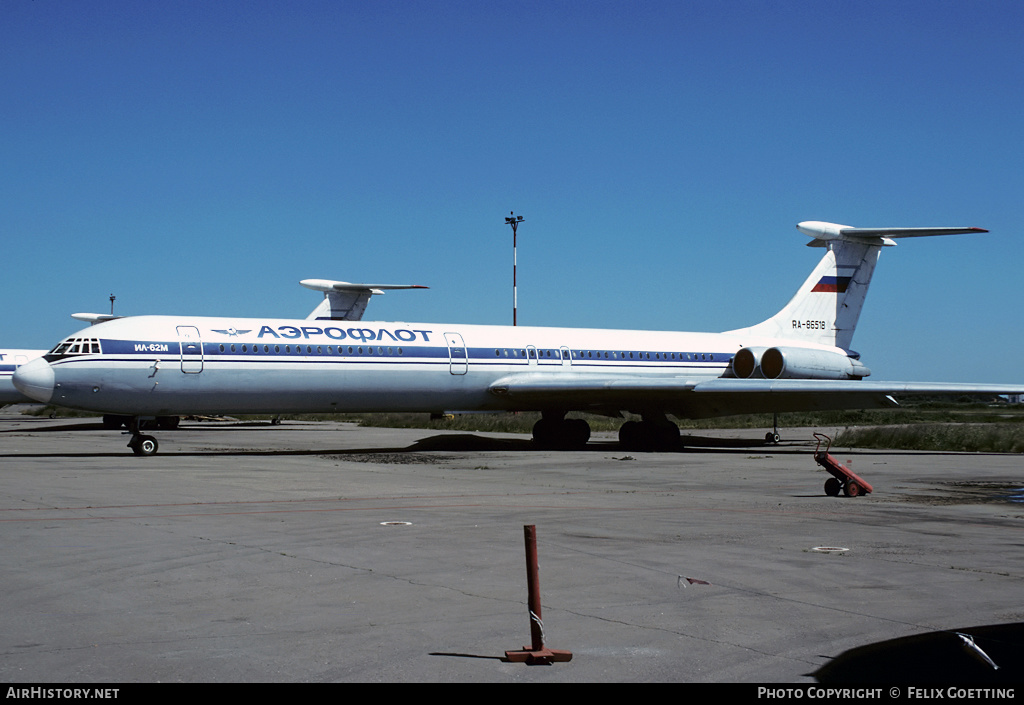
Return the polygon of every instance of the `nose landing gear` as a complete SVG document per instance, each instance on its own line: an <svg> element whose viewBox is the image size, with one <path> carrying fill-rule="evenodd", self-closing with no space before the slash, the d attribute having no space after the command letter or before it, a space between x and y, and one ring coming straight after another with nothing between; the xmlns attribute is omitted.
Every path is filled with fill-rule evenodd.
<svg viewBox="0 0 1024 705"><path fill-rule="evenodd" d="M127 445L131 448L135 455L142 456L151 456L157 453L159 446L157 439L150 435L142 434L140 430L143 425L141 417L132 417L127 424L131 438Z"/></svg>
<svg viewBox="0 0 1024 705"><path fill-rule="evenodd" d="M132 437L127 446L132 449L135 455L144 456L148 456L155 455L159 447L157 439L153 436L141 434L132 435Z"/></svg>

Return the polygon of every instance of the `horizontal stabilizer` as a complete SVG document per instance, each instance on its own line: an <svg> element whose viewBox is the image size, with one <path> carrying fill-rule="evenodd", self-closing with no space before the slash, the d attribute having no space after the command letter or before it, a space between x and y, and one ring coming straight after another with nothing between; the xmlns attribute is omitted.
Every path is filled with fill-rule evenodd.
<svg viewBox="0 0 1024 705"><path fill-rule="evenodd" d="M429 287L417 285L363 284L321 279L307 279L299 282L303 287L324 292L324 299L318 307L307 316L307 320L361 320L371 296L384 294L385 290L424 289Z"/></svg>
<svg viewBox="0 0 1024 705"><path fill-rule="evenodd" d="M893 227L881 228L861 228L819 221L805 221L797 224L797 229L816 239L807 245L819 247L824 246L824 241L841 240L859 242L881 241L881 244L891 246L896 244L891 239L910 237L919 237L943 235L985 233L989 230L975 227L929 227L897 228Z"/></svg>
<svg viewBox="0 0 1024 705"><path fill-rule="evenodd" d="M361 292L368 291L374 293L381 293L385 290L420 289L426 289L430 287L419 285L404 285L370 284L353 283L338 281L319 279L309 279L300 281L301 285L309 289L327 292L333 291L346 292Z"/></svg>
<svg viewBox="0 0 1024 705"><path fill-rule="evenodd" d="M71 313L72 318L86 322L88 322L92 325L103 322L122 318L122 316L118 316L111 314L87 313Z"/></svg>

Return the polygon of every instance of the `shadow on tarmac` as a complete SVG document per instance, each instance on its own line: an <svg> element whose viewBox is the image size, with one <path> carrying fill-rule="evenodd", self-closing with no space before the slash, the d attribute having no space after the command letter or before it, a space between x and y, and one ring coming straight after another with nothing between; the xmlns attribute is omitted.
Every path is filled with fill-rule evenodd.
<svg viewBox="0 0 1024 705"><path fill-rule="evenodd" d="M900 684L1019 684L1024 676L1024 623L1010 623L929 633L870 644L843 653L810 675L822 683L833 684L873 683ZM969 635L973 648L959 634Z"/></svg>
<svg viewBox="0 0 1024 705"><path fill-rule="evenodd" d="M511 438L465 433L443 433L425 437L406 447L381 447L330 449L223 448L182 451L160 451L159 456L257 455L261 456L284 455L360 454L440 451L453 452L479 452L486 451L531 452L542 450L527 436ZM796 439L772 443L760 438L726 438L713 436L681 435L679 447L646 452L687 454L704 453L724 454L750 452L754 450L780 455L806 455L815 445L814 440ZM147 432L156 435L158 440L185 433L225 432L235 429L242 431L260 430L264 431L279 430L293 434L307 432L323 433L321 428L300 428L286 424L273 424L269 421L237 421L206 425L201 422L183 425L176 429L155 429ZM38 419L48 424L37 426L33 423L36 417L25 417L25 420L6 428L0 427L0 434L32 434L111 431L95 420L70 420L66 423L54 424L52 419ZM126 454L118 448L109 452L18 453L0 453L0 457L121 457ZM602 440L598 439L589 442L585 447L572 452L606 452L613 450L626 453L615 439ZM856 449L859 455L892 454L892 450ZM949 455L942 451L900 451L918 456ZM127 432L121 432L127 440Z"/></svg>

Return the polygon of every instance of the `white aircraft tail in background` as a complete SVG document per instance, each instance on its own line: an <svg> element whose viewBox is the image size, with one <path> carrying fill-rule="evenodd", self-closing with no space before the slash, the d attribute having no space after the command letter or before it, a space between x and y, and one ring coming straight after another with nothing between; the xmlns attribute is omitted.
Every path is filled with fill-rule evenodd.
<svg viewBox="0 0 1024 705"><path fill-rule="evenodd" d="M424 289L429 287L418 285L399 285L355 284L347 282L319 279L307 279L300 282L302 286L314 290L324 292L324 299L318 307L307 316L307 320L361 320L371 296L384 294L385 290Z"/></svg>
<svg viewBox="0 0 1024 705"><path fill-rule="evenodd" d="M42 357L48 351L42 350L14 349L0 349L0 406L15 403L22 403L37 404L36 400L23 394L16 389L13 383L13 375L18 368L32 360Z"/></svg>

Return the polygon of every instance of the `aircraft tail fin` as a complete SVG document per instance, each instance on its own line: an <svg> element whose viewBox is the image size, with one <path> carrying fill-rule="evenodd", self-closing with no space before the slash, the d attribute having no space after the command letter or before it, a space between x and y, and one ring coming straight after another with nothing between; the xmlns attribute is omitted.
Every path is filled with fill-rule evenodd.
<svg viewBox="0 0 1024 705"><path fill-rule="evenodd" d="M361 320L371 295L383 295L385 290L408 289L425 289L429 287L418 285L394 285L356 284L338 281L317 279L307 279L300 282L303 287L324 292L324 300L307 316L307 320Z"/></svg>
<svg viewBox="0 0 1024 705"><path fill-rule="evenodd" d="M817 221L805 221L796 225L800 231L814 238L807 246L828 248L823 257L786 306L774 316L754 326L729 332L778 338L837 347L849 351L853 336L882 247L896 245L895 238L989 232L985 229L970 227L911 228L859 228Z"/></svg>

